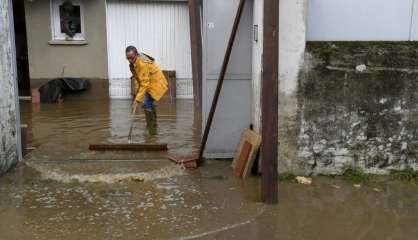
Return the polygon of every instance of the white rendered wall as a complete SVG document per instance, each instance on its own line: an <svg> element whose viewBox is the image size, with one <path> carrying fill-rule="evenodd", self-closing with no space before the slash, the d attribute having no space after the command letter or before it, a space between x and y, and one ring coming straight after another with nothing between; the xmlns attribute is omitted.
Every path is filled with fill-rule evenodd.
<svg viewBox="0 0 418 240"><path fill-rule="evenodd" d="M307 35L309 40L318 41L329 41L333 40L340 41L351 41L360 40L364 41L383 40L397 41L402 40L417 40L418 35L417 26L417 4L416 0L309 0L308 17L308 28Z"/></svg>
<svg viewBox="0 0 418 240"><path fill-rule="evenodd" d="M303 59L306 43L306 12L307 0L280 0L280 7L279 38L279 85L280 95L285 96L293 96L297 90L298 74L303 63ZM253 41L253 91L254 127L258 132L261 128L261 81L262 69L261 65L262 61L263 43L262 32L263 18L263 0L254 0L254 24L258 26L258 42Z"/></svg>

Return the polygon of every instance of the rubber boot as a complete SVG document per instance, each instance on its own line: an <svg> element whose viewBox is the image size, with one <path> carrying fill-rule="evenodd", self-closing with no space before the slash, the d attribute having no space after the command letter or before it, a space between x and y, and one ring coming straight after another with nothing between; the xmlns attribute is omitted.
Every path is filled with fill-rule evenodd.
<svg viewBox="0 0 418 240"><path fill-rule="evenodd" d="M144 109L146 120L147 128L149 132L150 135L156 135L157 133L157 117L155 108L151 108L153 109Z"/></svg>

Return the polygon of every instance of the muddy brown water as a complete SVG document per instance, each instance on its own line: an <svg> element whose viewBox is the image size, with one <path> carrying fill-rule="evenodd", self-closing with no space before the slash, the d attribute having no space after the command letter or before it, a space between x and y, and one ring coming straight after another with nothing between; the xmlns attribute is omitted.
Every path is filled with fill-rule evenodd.
<svg viewBox="0 0 418 240"><path fill-rule="evenodd" d="M30 161L35 160L83 160L106 159L148 159L165 158L166 154L127 152L93 152L88 150L89 144L112 143L128 143L128 134L132 119L130 115L130 100L120 100L82 101L70 100L60 104L32 104L28 102L21 102L21 115L22 123L28 124L28 146L37 148L27 154L26 159ZM198 150L200 135L200 120L193 114L193 102L189 100L177 100L172 104L168 98L158 103L158 136L150 136L146 129L144 112L139 109L133 119L134 123L132 137L132 143L168 143L169 153L189 153Z"/></svg>
<svg viewBox="0 0 418 240"><path fill-rule="evenodd" d="M315 177L312 185L302 185L291 183L280 183L280 203L276 206L269 206L259 203L260 179L255 176L245 181L236 179L231 173L230 162L222 161L208 161L203 168L193 171L186 171L181 175L165 177L143 182L123 181L114 183L64 182L45 178L36 170L27 166L18 168L0 179L0 239L132 239L338 239L416 239L418 232L418 189L416 185L401 182L383 181L364 185L358 188L337 178ZM102 163L96 163L99 168Z"/></svg>
<svg viewBox="0 0 418 240"><path fill-rule="evenodd" d="M281 239L344 239L374 239L379 240L418 239L418 187L414 184L384 179L357 187L338 178L316 177L311 185L301 185L293 183L280 183L279 204L274 206L264 205L259 202L261 178L254 176L244 181L233 177L229 161L206 161L205 165L197 170L190 171L175 166L166 160L166 153L154 153L146 154L113 152L95 153L88 151L88 143L126 142L129 122L126 116L129 112L129 102L123 101L77 103L68 101L63 104L39 106L23 103L22 108L22 120L29 124L29 145L38 147L26 156L26 163L0 178L0 240L53 239L69 240L74 239ZM143 116L138 115L134 137L136 142L168 142L171 152L180 153L197 150L200 128L194 123L192 103L188 101L179 101L174 105L166 103L160 105L159 136L151 138L144 133Z"/></svg>

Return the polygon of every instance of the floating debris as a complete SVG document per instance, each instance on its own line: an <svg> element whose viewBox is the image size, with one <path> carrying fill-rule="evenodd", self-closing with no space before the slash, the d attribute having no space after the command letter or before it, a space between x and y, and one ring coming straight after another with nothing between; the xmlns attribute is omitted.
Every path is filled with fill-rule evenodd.
<svg viewBox="0 0 418 240"><path fill-rule="evenodd" d="M367 70L367 66L365 64L361 64L361 65L356 66L356 71L361 72L365 72Z"/></svg>
<svg viewBox="0 0 418 240"><path fill-rule="evenodd" d="M129 180L137 182L142 182L146 180L142 177L144 176L134 176Z"/></svg>
<svg viewBox="0 0 418 240"><path fill-rule="evenodd" d="M296 178L297 182L301 184L308 185L312 184L312 178L305 177L301 176L297 176Z"/></svg>
<svg viewBox="0 0 418 240"><path fill-rule="evenodd" d="M130 197L132 196L132 192L121 192L117 191L115 192L107 194L112 197Z"/></svg>

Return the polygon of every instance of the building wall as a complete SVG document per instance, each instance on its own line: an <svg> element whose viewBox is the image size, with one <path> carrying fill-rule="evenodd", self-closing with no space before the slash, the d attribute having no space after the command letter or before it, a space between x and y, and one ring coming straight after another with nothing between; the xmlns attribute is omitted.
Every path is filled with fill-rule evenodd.
<svg viewBox="0 0 418 240"><path fill-rule="evenodd" d="M418 135L417 131L418 93L417 77L418 69L417 42L386 42L382 41L366 42L355 41L347 42L306 42L306 32L312 18L306 22L307 1L281 0L280 5L279 69L280 73L279 100L279 172L291 171L302 174L340 174L349 167L361 167L367 172L381 174L389 173L391 169L400 169L407 167L418 168L417 153ZM256 131L260 131L260 101L261 67L253 65L253 82L254 110L253 119ZM254 23L262 26L262 1L255 1ZM255 64L261 64L262 43L253 43L253 60Z"/></svg>
<svg viewBox="0 0 418 240"><path fill-rule="evenodd" d="M406 40L418 40L418 2L414 0L321 0L310 0L308 12L308 30L307 32L308 40L339 41L366 40L370 41L377 40L395 41Z"/></svg>
<svg viewBox="0 0 418 240"><path fill-rule="evenodd" d="M299 72L303 65L303 58L305 49L306 37L306 18L307 0L280 0L279 39L279 137L279 171L296 170L294 163L297 159L297 145L296 141L297 135L296 123L297 117L297 92ZM263 0L255 0L254 7L254 24L259 25L259 42L253 42L253 59L254 63L253 68L253 104L254 108L253 115L254 126L256 131L261 131L261 70L262 45Z"/></svg>
<svg viewBox="0 0 418 240"><path fill-rule="evenodd" d="M279 116L279 144L278 148L279 152L279 169L294 169L293 163L298 157L296 153L296 140L297 130L296 125L298 109L297 100L298 80L299 72L303 65L303 59L306 43L306 20L307 0L281 0L279 26L280 30L279 37Z"/></svg>
<svg viewBox="0 0 418 240"><path fill-rule="evenodd" d="M0 106L0 175L4 173L18 162L17 145L17 136L18 132L16 128L17 119L16 112L16 107L15 103L16 99L16 93L15 84L16 82L13 55L13 38L10 11L9 1L1 1L0 4L0 29Z"/></svg>
<svg viewBox="0 0 418 240"><path fill-rule="evenodd" d="M50 45L49 42L52 38L51 25L50 0L34 0L32 1L25 1L26 21L27 27L28 43L29 65L31 79L48 79L60 77L78 77L96 79L103 79L107 78L107 64L106 21L106 11L105 0L84 0L84 20L87 45Z"/></svg>
<svg viewBox="0 0 418 240"><path fill-rule="evenodd" d="M291 168L307 174L341 174L347 168L355 166L360 167L371 173L386 174L392 169L401 169L405 167L418 168L415 150L417 141L416 125L417 99L418 91L416 83L417 63L416 42L383 42L387 40L416 40L417 5L415 0L399 1L391 0L343 1L316 0L309 2L307 29L308 39L328 42L308 42L304 58L304 63L300 69L297 95L297 117L294 123L297 142L293 144L297 150L296 161L292 161ZM333 42L329 40L343 40L351 42ZM364 40L378 40L373 42L364 42ZM375 16L371 20L370 15Z"/></svg>
<svg viewBox="0 0 418 240"><path fill-rule="evenodd" d="M416 42L312 42L308 44L305 59L305 66L299 78L300 82L298 93L298 119L297 123L298 135L298 159L294 164L306 173L321 174L339 174L349 167L355 166L363 168L368 172L380 174L388 173L392 169L401 169L408 166L418 168L417 154L418 140L418 55Z"/></svg>

